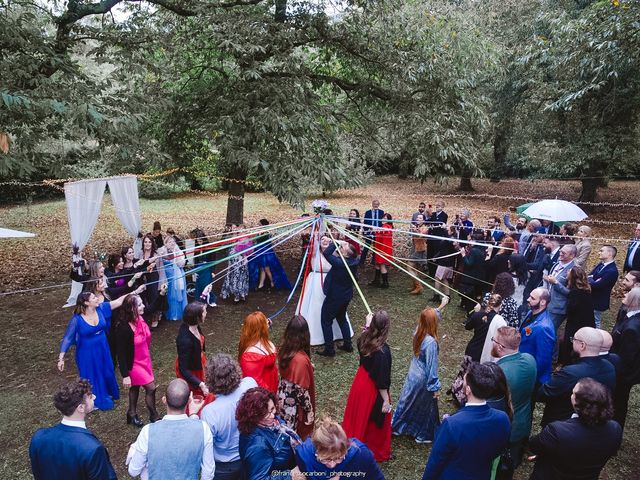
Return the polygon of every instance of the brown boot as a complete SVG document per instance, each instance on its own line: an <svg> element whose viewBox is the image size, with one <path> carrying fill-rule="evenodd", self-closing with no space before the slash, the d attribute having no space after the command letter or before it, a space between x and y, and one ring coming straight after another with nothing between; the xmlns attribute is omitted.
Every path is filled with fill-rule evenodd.
<svg viewBox="0 0 640 480"><path fill-rule="evenodd" d="M415 288L409 293L413 295L418 295L422 293L423 289L423 286L417 281L415 281L414 284Z"/></svg>

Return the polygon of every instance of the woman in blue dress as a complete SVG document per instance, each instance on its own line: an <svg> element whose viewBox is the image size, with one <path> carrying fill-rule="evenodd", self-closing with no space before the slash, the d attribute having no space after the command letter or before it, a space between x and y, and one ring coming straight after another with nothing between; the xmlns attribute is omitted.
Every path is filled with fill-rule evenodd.
<svg viewBox="0 0 640 480"><path fill-rule="evenodd" d="M270 233L265 233L256 237L254 241L255 247L249 261L250 289L264 290L265 286L265 282L269 281L268 289L284 289L291 290L291 285L281 264L270 242ZM265 227L269 225L269 221L265 219L260 219L260 225Z"/></svg>
<svg viewBox="0 0 640 480"><path fill-rule="evenodd" d="M441 386L438 374L438 356L439 348L438 343L437 326L441 316L441 312L448 302L450 297L443 297L440 305L437 309L427 308L421 312L416 331L413 338L413 347L414 355L392 419L392 430L395 436L405 434L414 437L417 443L429 443L433 441L436 429L440 423L438 405L438 399Z"/></svg>
<svg viewBox="0 0 640 480"><path fill-rule="evenodd" d="M64 355L72 345L76 344L76 363L80 377L89 380L92 386L92 391L95 396L95 406L102 410L108 410L114 407L113 401L119 399L119 390L109 346L107 339L107 333L110 329L112 310L120 307L126 295L112 301L100 302L97 296L90 292L82 292L77 298L74 314L67 327L61 344L58 365L59 371L63 372L65 363ZM135 293L139 293L145 289L142 285Z"/></svg>
<svg viewBox="0 0 640 480"><path fill-rule="evenodd" d="M164 241L166 251L162 257L164 274L168 285L167 294L168 307L165 313L166 320L182 320L183 311L188 302L184 267L186 259L184 254L177 245L176 239L169 234Z"/></svg>

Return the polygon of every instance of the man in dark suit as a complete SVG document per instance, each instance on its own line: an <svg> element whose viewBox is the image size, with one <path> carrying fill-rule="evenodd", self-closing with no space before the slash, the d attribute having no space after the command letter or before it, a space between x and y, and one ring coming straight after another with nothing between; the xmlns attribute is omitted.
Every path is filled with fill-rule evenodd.
<svg viewBox="0 0 640 480"><path fill-rule="evenodd" d="M560 228L551 221L549 220L540 220L541 222L541 227L539 228L539 232L544 234L547 235L558 235L560 230Z"/></svg>
<svg viewBox="0 0 640 480"><path fill-rule="evenodd" d="M492 216L488 218L487 225L486 235L485 236L487 241L494 245L499 244L505 236L505 232L500 228L501 224L500 218L496 216Z"/></svg>
<svg viewBox="0 0 640 480"><path fill-rule="evenodd" d="M323 237L321 243L323 254L332 267L327 274L323 286L323 290L326 296L321 309L321 322L325 343L324 350L317 352L320 356L335 357L335 351L332 325L335 318L342 333L343 343L339 348L347 352L353 352L350 328L346 317L347 309L353 295L353 281L356 275L359 261L355 254L353 246L345 242L340 245L339 255L333 255L336 251L336 244L331 242L331 238Z"/></svg>
<svg viewBox="0 0 640 480"><path fill-rule="evenodd" d="M465 375L463 386L467 401L464 407L454 414L445 419L437 431L435 439L423 476L423 480L444 479L466 480L489 479L493 460L508 446L510 431L510 422L506 413L489 407L485 400L490 397L494 386L491 369L486 365L472 363Z"/></svg>
<svg viewBox="0 0 640 480"><path fill-rule="evenodd" d="M613 342L611 352L616 353L620 359L618 367L618 376L614 393L615 419L624 429L628 407L628 403L631 390L634 385L640 384L640 346L640 287L631 289L625 296L623 302L627 309L624 318L615 325L612 331Z"/></svg>
<svg viewBox="0 0 640 480"><path fill-rule="evenodd" d="M598 331L601 335L603 339L602 347L601 345L600 349L599 356L604 359L609 361L614 367L616 371L616 378L618 377L619 369L621 363L621 359L619 355L615 353L609 352L613 344L613 339L612 335L608 332L604 330L599 329Z"/></svg>
<svg viewBox="0 0 640 480"><path fill-rule="evenodd" d="M626 272L633 270L640 270L640 223L636 225L634 238L630 241L628 247L623 268L623 271Z"/></svg>
<svg viewBox="0 0 640 480"><path fill-rule="evenodd" d="M610 308L610 302L611 292L617 281L619 273L615 261L615 257L617 253L616 247L609 245L605 245L600 249L599 256L600 261L588 276L589 283L591 287L592 297L594 305L594 315L596 327L600 329L603 312Z"/></svg>
<svg viewBox="0 0 640 480"><path fill-rule="evenodd" d="M616 381L616 374L614 366L599 355L603 340L602 336L597 329L589 327L583 327L576 332L573 338L573 350L580 358L576 363L562 367L552 375L550 380L539 388L535 400L546 403L541 423L543 427L551 422L570 418L573 411L570 399L573 388L580 379L590 377L603 384L613 392Z"/></svg>
<svg viewBox="0 0 640 480"><path fill-rule="evenodd" d="M117 478L106 450L99 440L86 428L85 419L86 415L93 410L95 397L92 393L90 383L86 380L77 380L62 386L54 396L54 405L64 415L61 423L53 427L38 430L33 436L29 448L29 452L34 478L38 480L111 480Z"/></svg>
<svg viewBox="0 0 640 480"><path fill-rule="evenodd" d="M380 204L380 200L374 199L372 202L372 208L366 211L364 215L363 222L364 226L362 230L364 243L359 263L364 267L368 252L370 251L370 247L374 239L375 229L381 227L383 217L385 212L379 208ZM376 269L376 276L379 281L380 271Z"/></svg>
<svg viewBox="0 0 640 480"><path fill-rule="evenodd" d="M535 468L529 480L570 479L597 479L608 459L618 451L622 440L622 430L619 424L612 419L613 411L611 397L607 387L590 378L584 378L575 385L571 394L572 409L576 412L570 419L550 423L540 433L530 438L528 447L535 455Z"/></svg>
<svg viewBox="0 0 640 480"><path fill-rule="evenodd" d="M492 340L492 350L491 354L494 358L498 358L497 363L504 372L511 395L513 415L509 445L511 456L512 465L506 467L516 468L520 465L524 451L525 444L531 432L532 418L531 400L536 383L537 371L535 359L529 354L518 351L522 337L516 328L505 326L497 329Z"/></svg>
<svg viewBox="0 0 640 480"><path fill-rule="evenodd" d="M443 200L440 199L435 202L435 209L427 221L429 228L428 234L439 237L447 237L447 228L448 214L443 211L445 204ZM437 254L441 247L441 240L429 239L427 243L427 258L430 260ZM438 266L434 261L428 261L428 271L430 276L433 277ZM436 294L434 294L434 298L441 298Z"/></svg>

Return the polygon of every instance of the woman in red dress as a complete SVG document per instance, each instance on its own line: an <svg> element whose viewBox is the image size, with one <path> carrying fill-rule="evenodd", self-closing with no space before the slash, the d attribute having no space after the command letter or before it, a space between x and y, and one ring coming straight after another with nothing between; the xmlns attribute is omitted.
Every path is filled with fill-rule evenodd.
<svg viewBox="0 0 640 480"><path fill-rule="evenodd" d="M313 430L315 415L315 393L314 368L310 358L310 334L307 322L303 316L295 315L287 324L283 337L283 342L278 350L278 365L280 370L281 378L278 389L278 397L281 414L288 426L295 431L303 440L310 436Z"/></svg>
<svg viewBox="0 0 640 480"><path fill-rule="evenodd" d="M278 385L278 373L276 365L276 349L273 343L269 339L269 330L270 322L262 312L256 311L246 316L241 329L238 354L239 354L239 361L244 377L251 377L256 381L258 385L274 393L277 393Z"/></svg>
<svg viewBox="0 0 640 480"><path fill-rule="evenodd" d="M194 395L201 395L204 399L200 409L215 399L214 395L210 393L205 382L204 369L206 364L205 345L205 338L199 325L206 320L207 309L205 304L195 301L185 307L183 315L183 322L176 337L177 355L175 364L176 376L186 381Z"/></svg>
<svg viewBox="0 0 640 480"><path fill-rule="evenodd" d="M360 364L349 393L342 425L348 437L354 437L365 443L373 453L377 462L390 460L391 452L391 401L389 391L391 376L391 354L390 349L386 342L389 330L390 322L387 312L379 311L368 315L364 331L359 338L357 344L360 356Z"/></svg>
<svg viewBox="0 0 640 480"><path fill-rule="evenodd" d="M389 213L385 213L383 217L383 222L382 227L375 232L375 242L374 259L375 269L380 271L382 280L381 288L389 288L388 277L388 267L390 264L390 259L393 254L393 234L392 232L393 226L391 222L392 217Z"/></svg>

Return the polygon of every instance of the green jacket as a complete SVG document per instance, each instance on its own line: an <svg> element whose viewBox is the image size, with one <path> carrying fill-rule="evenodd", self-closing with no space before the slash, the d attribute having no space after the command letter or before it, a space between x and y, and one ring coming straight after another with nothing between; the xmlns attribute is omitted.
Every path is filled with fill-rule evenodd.
<svg viewBox="0 0 640 480"><path fill-rule="evenodd" d="M537 374L536 362L532 355L518 352L512 355L500 358L497 363L502 369L506 377L511 394L512 405L514 413L511 429L510 442L513 443L529 436L531 431L532 417L532 398L535 386Z"/></svg>

